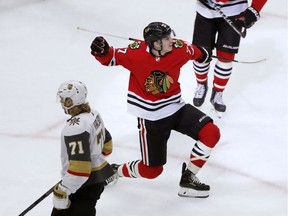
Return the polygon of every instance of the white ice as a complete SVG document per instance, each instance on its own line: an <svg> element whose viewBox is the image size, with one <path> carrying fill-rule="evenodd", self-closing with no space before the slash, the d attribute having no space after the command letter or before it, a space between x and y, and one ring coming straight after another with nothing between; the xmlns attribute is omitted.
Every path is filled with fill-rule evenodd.
<svg viewBox="0 0 288 216"><path fill-rule="evenodd" d="M126 162L140 158L136 118L126 113L126 94L129 72L120 67L109 68L101 65L90 55L90 43L98 34L77 30L78 26L105 33L127 37L142 38L142 29L151 21L162 21L168 23L175 31L178 37L191 42L195 13L194 0L174 0L111 0L99 1L87 0L83 1L71 0L0 0L0 145L0 216L13 216L18 215L60 180L59 134L67 117L56 102L56 91L61 82L71 79L76 79L85 82L89 90L88 97L91 105L101 113L107 127L112 134L114 142L114 153L107 159L113 163ZM177 194L182 162L187 162L194 141L178 133L172 133L168 146L168 160L162 175L155 180L135 179L121 179L115 186L106 189L97 205L97 215L142 216L176 216L180 215L219 216L287 216L287 45L287 0L268 1L261 14L262 18L248 31L247 37L241 41L241 47L236 59L242 61L252 61L266 58L265 62L254 64L235 63L232 76L224 93L224 100L227 105L227 112L222 119L217 119L210 110L208 99L201 110L212 116L221 130L222 137L207 163L199 173L199 179L211 186L210 198L204 199L179 198ZM196 85L191 61L182 68L181 77L183 96L187 103L191 103ZM52 196L50 195L26 214L32 216L49 216L52 208ZM105 36L110 45L117 47L127 46L131 41ZM211 70L208 97L210 97L212 74Z"/></svg>

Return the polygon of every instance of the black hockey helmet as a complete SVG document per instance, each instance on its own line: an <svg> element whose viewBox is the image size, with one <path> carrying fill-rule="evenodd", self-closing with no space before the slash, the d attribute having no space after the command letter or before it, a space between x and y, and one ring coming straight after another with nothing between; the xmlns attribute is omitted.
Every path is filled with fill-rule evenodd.
<svg viewBox="0 0 288 216"><path fill-rule="evenodd" d="M151 48L153 46L153 42L160 40L166 36L168 36L172 33L171 32L175 35L173 30L170 27L170 26L164 23L160 22L153 22L146 26L143 31L143 35L144 39Z"/></svg>

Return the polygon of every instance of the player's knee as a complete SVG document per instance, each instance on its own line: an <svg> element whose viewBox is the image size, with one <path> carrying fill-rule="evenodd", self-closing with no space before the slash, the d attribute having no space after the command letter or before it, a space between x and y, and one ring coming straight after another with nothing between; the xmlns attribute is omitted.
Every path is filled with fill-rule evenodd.
<svg viewBox="0 0 288 216"><path fill-rule="evenodd" d="M221 135L220 134L220 130L216 125L211 122L209 122L199 131L198 135L198 139L203 143L209 147L212 148L217 144L219 140Z"/></svg>
<svg viewBox="0 0 288 216"><path fill-rule="evenodd" d="M225 58L223 59L219 59L219 61L224 62L231 62L232 59L233 61L235 57L235 53L230 53L223 51L219 50L215 51L217 52L217 56L220 57ZM229 59L230 60L225 60L225 59Z"/></svg>
<svg viewBox="0 0 288 216"><path fill-rule="evenodd" d="M141 162L138 167L139 168L139 172L141 176L145 178L152 179L156 178L163 172L163 168L162 164L161 166L147 166L145 165Z"/></svg>

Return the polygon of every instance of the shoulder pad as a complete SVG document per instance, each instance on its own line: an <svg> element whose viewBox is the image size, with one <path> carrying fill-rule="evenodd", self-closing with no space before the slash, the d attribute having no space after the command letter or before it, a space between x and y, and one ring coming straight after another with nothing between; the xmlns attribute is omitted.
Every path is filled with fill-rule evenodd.
<svg viewBox="0 0 288 216"><path fill-rule="evenodd" d="M133 43L129 45L130 49L134 49L132 50L136 49L139 49L140 47L141 41L134 41Z"/></svg>
<svg viewBox="0 0 288 216"><path fill-rule="evenodd" d="M174 47L177 48L183 48L184 45L182 41L178 40L174 41Z"/></svg>

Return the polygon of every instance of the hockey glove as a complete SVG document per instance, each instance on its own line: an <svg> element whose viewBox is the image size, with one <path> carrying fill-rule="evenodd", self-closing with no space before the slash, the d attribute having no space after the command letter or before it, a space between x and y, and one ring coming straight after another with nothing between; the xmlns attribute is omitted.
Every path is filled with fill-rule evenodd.
<svg viewBox="0 0 288 216"><path fill-rule="evenodd" d="M53 204L54 208L59 209L67 209L69 208L71 203L67 194L68 191L69 190L60 184L62 183L55 185L53 191Z"/></svg>
<svg viewBox="0 0 288 216"><path fill-rule="evenodd" d="M260 20L260 15L257 10L252 7L248 7L247 9L238 16L235 19L237 25L241 27L248 28L252 27L259 18Z"/></svg>
<svg viewBox="0 0 288 216"><path fill-rule="evenodd" d="M109 45L105 39L103 37L99 36L95 38L92 43L90 47L91 49L91 54L95 56L105 56L109 51Z"/></svg>
<svg viewBox="0 0 288 216"><path fill-rule="evenodd" d="M198 48L202 53L202 57L199 59L196 60L200 63L206 63L211 61L212 60L211 57L212 53L211 49L210 49L203 47L198 46Z"/></svg>

